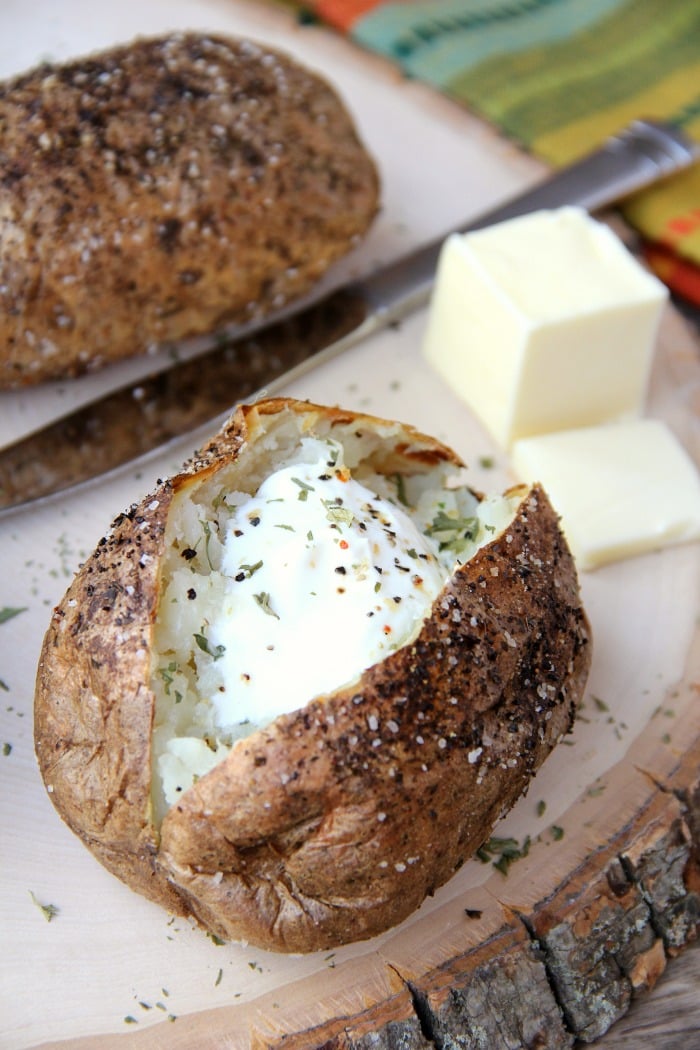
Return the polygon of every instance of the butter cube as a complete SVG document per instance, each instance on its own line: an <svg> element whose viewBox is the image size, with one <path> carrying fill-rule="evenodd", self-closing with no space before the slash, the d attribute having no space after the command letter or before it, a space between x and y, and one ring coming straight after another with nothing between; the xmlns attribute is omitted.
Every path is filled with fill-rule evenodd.
<svg viewBox="0 0 700 1050"><path fill-rule="evenodd" d="M442 246L423 350L427 359L471 409L502 447L509 448L514 440L531 435L638 416L644 405L656 333L668 290L637 263L614 233L579 208L566 207L551 211L541 211L464 235L451 235Z"/></svg>
<svg viewBox="0 0 700 1050"><path fill-rule="evenodd" d="M586 570L661 547L700 538L700 477L695 464L665 424L652 418L583 428L519 440L513 445L512 462L516 473L523 482L541 482L561 518L563 529L579 568Z"/></svg>

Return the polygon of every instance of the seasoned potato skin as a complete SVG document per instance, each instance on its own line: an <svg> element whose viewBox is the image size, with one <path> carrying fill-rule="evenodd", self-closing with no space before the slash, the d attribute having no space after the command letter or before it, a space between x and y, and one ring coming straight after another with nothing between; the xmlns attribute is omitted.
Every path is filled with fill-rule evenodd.
<svg viewBox="0 0 700 1050"><path fill-rule="evenodd" d="M266 420L280 411L347 421L352 413L274 398L239 409L215 440L191 461L188 470L118 518L54 612L43 646L36 691L36 749L41 771L59 813L111 872L172 911L193 915L216 935L282 951L307 952L369 937L400 922L446 881L489 835L498 818L511 807L562 735L571 729L590 666L591 644L574 565L551 504L539 486L525 493L510 527L456 571L437 600L417 639L365 672L354 686L317 699L242 740L224 760L182 795L157 832L150 819L150 739L154 701L148 685L150 640L158 603L158 568L170 500L178 486L195 483L265 431ZM385 426L391 463L409 469L458 458L441 443L400 425L357 415L358 426Z"/></svg>
<svg viewBox="0 0 700 1050"><path fill-rule="evenodd" d="M223 37L186 33L136 41L63 64L47 64L0 84L0 389L68 376L148 350L150 346L207 332L267 314L308 291L333 262L348 251L366 231L378 209L379 175L342 101L330 86L286 56L265 46Z"/></svg>

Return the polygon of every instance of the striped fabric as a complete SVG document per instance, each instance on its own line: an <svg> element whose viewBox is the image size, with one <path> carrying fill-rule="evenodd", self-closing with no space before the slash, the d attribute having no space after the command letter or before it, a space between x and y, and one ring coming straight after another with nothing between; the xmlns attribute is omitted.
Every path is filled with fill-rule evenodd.
<svg viewBox="0 0 700 1050"><path fill-rule="evenodd" d="M441 0L397 3L380 0L311 0L304 9L351 36L359 45L388 57L409 76L426 81L495 125L518 144L556 168L594 149L601 141L638 116L674 121L700 141L700 0ZM677 293L700 304L700 165L660 186L637 195L625 208L626 217L647 242L647 261Z"/></svg>

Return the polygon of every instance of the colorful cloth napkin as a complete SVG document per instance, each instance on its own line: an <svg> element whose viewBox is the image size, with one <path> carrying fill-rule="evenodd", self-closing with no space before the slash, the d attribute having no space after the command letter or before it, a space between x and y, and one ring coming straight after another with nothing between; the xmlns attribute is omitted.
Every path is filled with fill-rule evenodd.
<svg viewBox="0 0 700 1050"><path fill-rule="evenodd" d="M495 125L520 146L557 168L590 151L636 117L672 120L700 142L700 0L441 0L397 3L384 0L311 0L301 7L302 15L316 17L347 34L360 45L388 57L409 76L426 81ZM627 220L640 232L649 265L679 294L700 305L700 164L694 168L630 199L623 209Z"/></svg>

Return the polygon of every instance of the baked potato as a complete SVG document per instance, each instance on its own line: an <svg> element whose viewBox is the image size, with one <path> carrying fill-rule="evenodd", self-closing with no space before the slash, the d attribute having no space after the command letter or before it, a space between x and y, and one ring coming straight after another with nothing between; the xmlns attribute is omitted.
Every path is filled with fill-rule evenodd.
<svg viewBox="0 0 700 1050"><path fill-rule="evenodd" d="M483 843L573 721L589 670L591 645L573 561L548 498L538 486L485 498L467 487L460 458L442 443L398 422L288 399L270 399L238 408L220 433L173 478L116 519L53 613L38 668L35 713L36 752L44 780L57 811L107 868L131 886L174 912L190 914L216 935L281 951L307 952L373 936L404 919Z"/></svg>
<svg viewBox="0 0 700 1050"><path fill-rule="evenodd" d="M357 244L378 209L379 182L375 164L360 139L348 110L330 85L285 54L253 42L190 32L139 40L62 64L47 64L0 83L0 389L70 376L147 350L158 344L214 331L231 322L243 323L278 310L309 291L331 264Z"/></svg>

